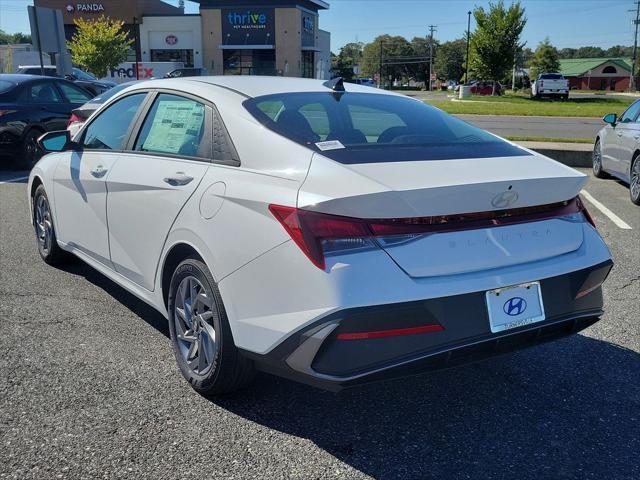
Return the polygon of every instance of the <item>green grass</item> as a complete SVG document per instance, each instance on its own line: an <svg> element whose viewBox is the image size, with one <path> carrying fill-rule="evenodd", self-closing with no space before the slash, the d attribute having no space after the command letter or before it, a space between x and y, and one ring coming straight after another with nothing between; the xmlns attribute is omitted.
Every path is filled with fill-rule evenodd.
<svg viewBox="0 0 640 480"><path fill-rule="evenodd" d="M570 143L580 143L591 144L595 141L593 138L579 137L575 138L553 137L529 136L508 135L503 137L512 141L520 141L543 142Z"/></svg>
<svg viewBox="0 0 640 480"><path fill-rule="evenodd" d="M483 96L473 96L469 99L461 101L443 100L425 100L430 104L452 114L516 115L533 116L599 117L609 113L615 112L619 114L632 103L633 99L613 98L578 98L566 100L532 99L522 95L514 94L507 94L499 97Z"/></svg>

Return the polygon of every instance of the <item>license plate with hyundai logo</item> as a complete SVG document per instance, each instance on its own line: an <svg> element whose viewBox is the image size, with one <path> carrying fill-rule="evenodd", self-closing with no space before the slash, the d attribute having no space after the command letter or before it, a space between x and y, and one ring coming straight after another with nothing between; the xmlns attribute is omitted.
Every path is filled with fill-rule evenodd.
<svg viewBox="0 0 640 480"><path fill-rule="evenodd" d="M541 321L545 319L544 309L539 282L531 282L529 283L487 291L486 298L491 332L494 333L516 328Z"/></svg>

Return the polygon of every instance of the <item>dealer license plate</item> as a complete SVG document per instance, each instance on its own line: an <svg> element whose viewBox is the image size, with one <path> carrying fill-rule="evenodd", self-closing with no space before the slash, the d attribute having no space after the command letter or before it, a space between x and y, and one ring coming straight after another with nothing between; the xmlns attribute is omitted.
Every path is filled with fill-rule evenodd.
<svg viewBox="0 0 640 480"><path fill-rule="evenodd" d="M539 282L530 282L528 283L486 291L486 300L491 332L494 333L516 328L541 321L545 319L544 307Z"/></svg>

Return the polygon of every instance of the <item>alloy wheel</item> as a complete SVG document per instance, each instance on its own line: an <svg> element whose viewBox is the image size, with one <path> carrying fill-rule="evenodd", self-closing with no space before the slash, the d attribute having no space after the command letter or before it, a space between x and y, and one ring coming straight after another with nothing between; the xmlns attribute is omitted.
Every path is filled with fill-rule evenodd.
<svg viewBox="0 0 640 480"><path fill-rule="evenodd" d="M198 279L193 276L186 276L179 284L176 293L174 312L175 333L180 352L187 365L196 374L205 376L214 365L219 346L215 329L212 323L214 316L217 312L212 296Z"/></svg>
<svg viewBox="0 0 640 480"><path fill-rule="evenodd" d="M638 201L640 198L640 156L634 162L631 174L630 188L631 196L634 201Z"/></svg>
<svg viewBox="0 0 640 480"><path fill-rule="evenodd" d="M35 212L35 224L36 234L39 244L45 255L50 251L52 243L53 233L53 228L50 210L47 198L43 194L37 197Z"/></svg>
<svg viewBox="0 0 640 480"><path fill-rule="evenodd" d="M593 165L593 170L596 175L600 172L602 168L601 163L601 149L600 144L601 143L597 142L594 148L592 157Z"/></svg>

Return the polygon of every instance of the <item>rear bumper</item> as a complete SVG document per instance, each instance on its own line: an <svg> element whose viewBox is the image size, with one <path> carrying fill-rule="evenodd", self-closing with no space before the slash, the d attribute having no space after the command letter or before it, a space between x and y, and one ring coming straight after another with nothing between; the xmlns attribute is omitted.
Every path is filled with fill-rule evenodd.
<svg viewBox="0 0 640 480"><path fill-rule="evenodd" d="M267 354L244 351L245 355L253 359L260 369L330 390L334 390L369 382L450 367L527 347L575 333L597 322L602 314L603 300L600 286L614 264L610 260L594 266L570 273L545 279L540 282L547 317L544 321L498 333L490 333L484 291L405 303L354 308L337 311L316 321L290 336ZM380 338L358 338L354 333L366 331L388 331L392 329L403 329L420 332L420 325L441 325L440 330ZM578 292L592 289L589 293L577 299Z"/></svg>

